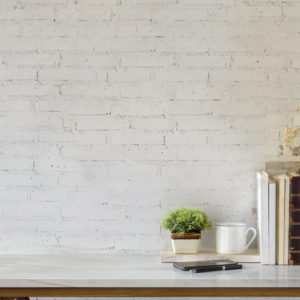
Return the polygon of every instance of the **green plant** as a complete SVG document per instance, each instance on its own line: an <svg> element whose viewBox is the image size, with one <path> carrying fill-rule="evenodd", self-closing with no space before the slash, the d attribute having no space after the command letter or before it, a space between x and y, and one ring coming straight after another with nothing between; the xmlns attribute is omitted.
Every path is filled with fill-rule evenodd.
<svg viewBox="0 0 300 300"><path fill-rule="evenodd" d="M178 233L179 235L183 235L186 233L199 233L203 230L212 228L212 223L209 221L205 212L197 209L180 208L169 212L166 217L162 222L162 227L167 230L171 231L171 233Z"/></svg>

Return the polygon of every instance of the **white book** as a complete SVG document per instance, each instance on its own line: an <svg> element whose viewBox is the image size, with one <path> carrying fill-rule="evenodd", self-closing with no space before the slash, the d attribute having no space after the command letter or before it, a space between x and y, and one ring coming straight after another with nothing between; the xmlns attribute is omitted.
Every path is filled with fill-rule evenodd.
<svg viewBox="0 0 300 300"><path fill-rule="evenodd" d="M268 174L265 172L257 172L257 204L258 226L258 238L261 261L262 264L269 264L268 254L269 256L269 229L268 231L269 223L269 219L268 214L269 216L268 199Z"/></svg>
<svg viewBox="0 0 300 300"><path fill-rule="evenodd" d="M269 219L269 264L275 265L276 263L276 183L270 177L268 187L268 193Z"/></svg>

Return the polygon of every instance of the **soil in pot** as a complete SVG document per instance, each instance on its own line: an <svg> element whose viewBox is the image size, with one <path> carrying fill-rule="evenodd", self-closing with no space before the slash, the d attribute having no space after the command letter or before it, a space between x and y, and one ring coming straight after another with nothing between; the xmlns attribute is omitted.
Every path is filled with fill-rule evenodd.
<svg viewBox="0 0 300 300"><path fill-rule="evenodd" d="M201 234L199 233L185 233L184 235L180 235L177 233L171 233L171 239L176 240L181 239L179 240L186 239L199 239L201 238Z"/></svg>

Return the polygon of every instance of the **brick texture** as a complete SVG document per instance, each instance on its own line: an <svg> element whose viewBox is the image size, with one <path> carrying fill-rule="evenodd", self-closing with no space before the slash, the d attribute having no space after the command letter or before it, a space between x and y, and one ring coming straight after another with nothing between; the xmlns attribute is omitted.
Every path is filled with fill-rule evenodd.
<svg viewBox="0 0 300 300"><path fill-rule="evenodd" d="M293 110L300 105L300 2L295 0L175 0L0 0L0 200L1 253L157 253L161 249L169 246L168 234L160 228L161 219L171 209L184 206L204 209L213 221L241 221L256 226L255 171L263 168L266 160L289 159L288 153L283 153L280 147L284 128L299 114ZM202 245L207 248L214 247L214 231L204 233Z"/></svg>

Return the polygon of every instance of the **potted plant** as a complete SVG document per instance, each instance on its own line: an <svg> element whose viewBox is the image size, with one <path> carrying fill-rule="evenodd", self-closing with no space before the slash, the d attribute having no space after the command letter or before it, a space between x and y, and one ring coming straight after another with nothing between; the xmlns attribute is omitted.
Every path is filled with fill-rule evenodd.
<svg viewBox="0 0 300 300"><path fill-rule="evenodd" d="M197 253L199 249L200 240L201 236L201 231L212 228L212 223L209 221L205 212L197 209L180 208L169 212L166 217L162 222L162 227L167 230L171 231L171 237L173 252L176 253Z"/></svg>

